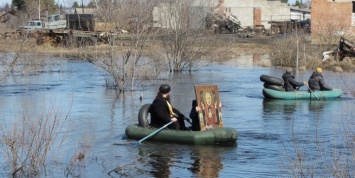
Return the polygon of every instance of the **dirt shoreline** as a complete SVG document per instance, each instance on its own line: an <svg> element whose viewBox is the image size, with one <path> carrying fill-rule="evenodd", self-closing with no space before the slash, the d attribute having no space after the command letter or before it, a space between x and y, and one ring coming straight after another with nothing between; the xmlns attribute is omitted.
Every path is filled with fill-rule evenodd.
<svg viewBox="0 0 355 178"><path fill-rule="evenodd" d="M223 45L217 45L213 53L208 56L218 60L230 60L242 55L257 54L270 54L275 46L272 45L274 38L267 36L255 36L251 38L241 38L233 34L219 34L216 39L217 39L216 43L223 43ZM0 46L0 51L5 53L9 52L18 53L16 52L25 53L29 53L46 56L61 57L71 59L82 59L82 53L80 48L66 48L58 45L56 46L49 43L45 43L37 46L35 38L21 39L0 39L0 43L5 45ZM311 49L309 54L305 53L307 62L306 65L299 66L299 69L303 70L321 67L325 70L329 70L337 72L355 72L355 58L345 58L341 62L330 59L324 62L321 62L321 51L317 51L317 46L312 45L310 44ZM110 46L106 44L99 44L101 45L87 47L85 50L85 55L94 56L96 51L102 52L110 50ZM148 53L152 52L156 52L163 48L161 45L161 41L156 40L147 45L144 51ZM273 64L261 64L265 67L271 67ZM289 67L284 65L283 67ZM279 66L273 66L275 67L281 67Z"/></svg>
<svg viewBox="0 0 355 178"><path fill-rule="evenodd" d="M222 34L217 36L218 43L224 43L224 46L217 46L217 51L222 51L226 53L225 58L230 58L234 56L239 55L242 53L264 53L268 52L271 47L270 43L271 39L270 37L261 37L245 38L241 38L234 34ZM7 52L17 52L21 50L23 51L30 52L37 54L59 56L74 57L78 57L77 54L78 48L67 48L59 46L60 45L56 46L50 43L45 43L41 45L36 45L36 38L29 38L24 41L23 39L1 39L0 43L7 44L0 47L0 51ZM150 50L150 48L156 48L162 42L156 41L151 43L154 45L148 45L146 50ZM96 47L103 50L110 47L107 45L101 44ZM88 47L94 49L95 47L91 46L93 47ZM21 47L22 43L24 45Z"/></svg>

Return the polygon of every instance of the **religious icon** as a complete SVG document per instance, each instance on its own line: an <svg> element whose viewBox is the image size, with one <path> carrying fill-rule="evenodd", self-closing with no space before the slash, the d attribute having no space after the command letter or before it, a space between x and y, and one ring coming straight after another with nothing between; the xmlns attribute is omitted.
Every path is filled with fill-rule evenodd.
<svg viewBox="0 0 355 178"><path fill-rule="evenodd" d="M223 126L222 118L221 105L218 89L217 85L196 85L195 88L197 102L200 109L198 112L200 122L201 130L206 130L212 128L224 127Z"/></svg>

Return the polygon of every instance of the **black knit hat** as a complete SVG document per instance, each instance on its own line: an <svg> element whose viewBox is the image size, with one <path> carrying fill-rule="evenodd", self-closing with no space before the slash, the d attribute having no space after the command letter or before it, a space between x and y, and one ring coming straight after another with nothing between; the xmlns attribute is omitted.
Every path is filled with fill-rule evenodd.
<svg viewBox="0 0 355 178"><path fill-rule="evenodd" d="M162 84L159 88L159 93L164 94L166 94L170 92L171 90L171 89L170 85L166 84Z"/></svg>

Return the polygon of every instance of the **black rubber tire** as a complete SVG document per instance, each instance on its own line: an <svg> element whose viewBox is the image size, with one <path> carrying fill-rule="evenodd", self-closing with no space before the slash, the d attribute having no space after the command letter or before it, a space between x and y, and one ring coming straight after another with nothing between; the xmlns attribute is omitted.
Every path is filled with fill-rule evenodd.
<svg viewBox="0 0 355 178"><path fill-rule="evenodd" d="M261 75L260 78L261 81L267 83L271 85L283 86L284 83L283 79L267 75Z"/></svg>
<svg viewBox="0 0 355 178"><path fill-rule="evenodd" d="M149 113L149 109L151 104L144 104L140 109L138 115L138 120L140 127L148 128L150 127L150 123L149 118L150 118Z"/></svg>
<svg viewBox="0 0 355 178"><path fill-rule="evenodd" d="M272 85L268 83L264 83L263 87L264 85L264 89L265 88L271 89L279 91L285 91L285 89L281 86L276 85Z"/></svg>

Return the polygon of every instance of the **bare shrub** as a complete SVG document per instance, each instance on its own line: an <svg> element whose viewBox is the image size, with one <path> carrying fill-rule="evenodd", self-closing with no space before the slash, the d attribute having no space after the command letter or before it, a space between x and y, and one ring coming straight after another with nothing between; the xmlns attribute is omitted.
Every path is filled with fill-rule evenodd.
<svg viewBox="0 0 355 178"><path fill-rule="evenodd" d="M296 66L296 48L294 40L294 38L288 38L286 39L275 39L273 43L274 49L270 52L271 54L270 55L271 61L274 66L279 66L283 67L287 66L294 67Z"/></svg>
<svg viewBox="0 0 355 178"><path fill-rule="evenodd" d="M307 34L300 34L296 35L291 35L284 38L278 38L273 40L272 44L273 48L270 51L270 56L273 67L274 66L300 68L309 69L313 69L324 66L322 62L322 52L326 50L327 46L318 44L313 44L309 43L308 36Z"/></svg>
<svg viewBox="0 0 355 178"><path fill-rule="evenodd" d="M353 72L355 71L355 67L354 60L350 58L346 57L340 62L335 62L335 65L333 61L332 62L333 64L332 65L328 65L330 70L335 70L335 67L339 67L343 70L346 71Z"/></svg>
<svg viewBox="0 0 355 178"><path fill-rule="evenodd" d="M49 155L49 151L52 147L54 142L60 140L58 132L59 133L65 120L68 118L68 114L64 114L60 112L53 107L49 107L43 106L38 113L24 112L22 116L16 117L11 124L5 122L1 127L1 140L4 147L4 157L11 169L11 172L14 177L21 176L29 177L38 176L41 172L42 168L44 168Z"/></svg>
<svg viewBox="0 0 355 178"><path fill-rule="evenodd" d="M316 30L312 31L312 43L316 44L320 44L324 46L325 46L325 51L327 51L331 49L335 46L336 46L338 42L340 37L349 33L350 33L348 29L347 25L345 21L341 19L337 19L339 20L331 20L333 21L326 20L318 22L314 25L316 28Z"/></svg>
<svg viewBox="0 0 355 178"><path fill-rule="evenodd" d="M303 61L305 65L306 69L310 69L314 70L319 67L326 68L323 65L320 54L322 54L318 52L319 48L316 46L310 46L312 45L308 46L309 50L308 48L307 53L304 59L305 59L304 61L302 60L300 61Z"/></svg>
<svg viewBox="0 0 355 178"><path fill-rule="evenodd" d="M78 149L73 155L69 163L67 164L66 169L66 177L69 177L69 175L72 177L80 177L80 170L84 167L85 159L87 158L91 148L92 148L94 137L95 136L90 133L90 130L92 130L92 128L88 128L82 137L81 136L82 139L77 147L78 147Z"/></svg>

